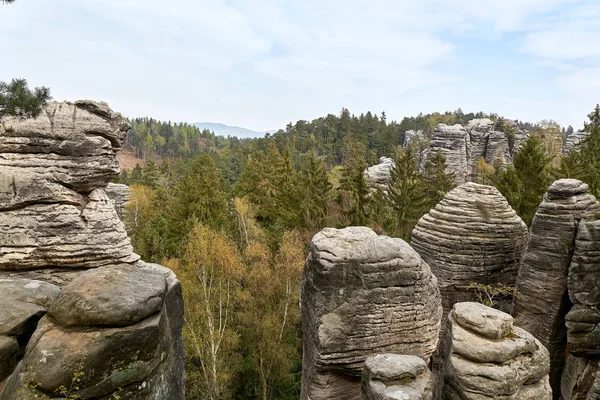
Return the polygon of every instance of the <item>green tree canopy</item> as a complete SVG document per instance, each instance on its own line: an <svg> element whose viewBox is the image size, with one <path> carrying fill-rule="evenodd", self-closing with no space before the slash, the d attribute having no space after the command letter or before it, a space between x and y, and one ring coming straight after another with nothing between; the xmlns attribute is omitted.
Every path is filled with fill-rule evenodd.
<svg viewBox="0 0 600 400"><path fill-rule="evenodd" d="M53 98L50 95L50 89L46 87L37 87L32 90L29 89L26 79L14 79L9 83L0 81L0 117L7 116L15 116L27 118L33 118L40 114L44 105Z"/></svg>

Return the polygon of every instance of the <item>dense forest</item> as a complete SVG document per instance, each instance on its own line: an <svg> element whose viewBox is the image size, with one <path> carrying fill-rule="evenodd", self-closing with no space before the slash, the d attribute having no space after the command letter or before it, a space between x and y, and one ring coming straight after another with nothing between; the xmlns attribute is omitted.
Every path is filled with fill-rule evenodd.
<svg viewBox="0 0 600 400"><path fill-rule="evenodd" d="M419 160L428 136L439 122L464 124L477 117L500 118L495 114L451 112L418 116L388 123L385 115L363 114L357 117L344 108L340 114L297 123L264 138L250 139L225 138L189 125L160 122L150 118L134 119L125 146L145 161L145 166L123 171L116 181L131 185L132 196L127 217L134 248L145 260L162 263L176 271L183 285L186 313L185 321L186 369L188 398L236 399L288 399L298 398L302 355L298 301L301 272L311 237L325 227L370 226L378 232L410 240L410 234L418 219L439 201L453 186L453 176L445 172L445 158L439 153L431 155L422 166ZM576 177L590 184L593 193L600 197L600 107L595 108L584 128L589 134L580 147L563 157L561 151L566 131L555 123L518 124L531 133L508 168L499 168L480 160L477 177L478 182L496 186L526 223L530 223L544 193L552 181L559 177ZM372 188L365 178L364 169L377 161L380 156L392 156L396 163L386 187ZM404 135L407 130L423 130L425 138L404 146Z"/></svg>

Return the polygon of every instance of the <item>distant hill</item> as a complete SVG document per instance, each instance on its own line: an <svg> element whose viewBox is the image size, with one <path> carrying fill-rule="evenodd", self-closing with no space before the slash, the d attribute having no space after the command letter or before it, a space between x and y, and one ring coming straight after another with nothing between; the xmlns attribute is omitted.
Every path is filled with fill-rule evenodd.
<svg viewBox="0 0 600 400"><path fill-rule="evenodd" d="M221 123L201 122L190 123L200 129L200 130L207 129L213 132L217 135L226 136L234 136L240 138L252 138L263 137L267 133L273 133L277 130L263 131L265 132L254 131L246 128L226 125Z"/></svg>

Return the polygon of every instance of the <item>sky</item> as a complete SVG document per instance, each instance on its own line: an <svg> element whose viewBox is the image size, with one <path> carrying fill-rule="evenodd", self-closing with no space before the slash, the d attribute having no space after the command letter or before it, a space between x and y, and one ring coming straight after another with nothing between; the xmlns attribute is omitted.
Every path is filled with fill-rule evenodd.
<svg viewBox="0 0 600 400"><path fill-rule="evenodd" d="M550 119L579 129L600 98L600 0L583 0L261 0L16 0L12 5L0 5L0 81L25 77L31 86L49 86L55 100L91 99L106 102L115 110L129 117L148 116L161 120L219 122L260 131L282 128L289 122L312 119L347 108L354 114L385 111L389 120L435 111L494 112L509 118L532 122Z"/></svg>

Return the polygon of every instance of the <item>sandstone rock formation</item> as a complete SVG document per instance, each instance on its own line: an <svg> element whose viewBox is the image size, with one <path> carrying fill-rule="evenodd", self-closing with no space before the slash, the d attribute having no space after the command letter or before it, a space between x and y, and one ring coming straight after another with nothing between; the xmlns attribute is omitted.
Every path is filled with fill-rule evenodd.
<svg viewBox="0 0 600 400"><path fill-rule="evenodd" d="M600 213L582 219L578 226L574 252L569 269L567 284L569 296L573 306L566 316L567 338L568 349L571 354L581 357L594 358L600 358Z"/></svg>
<svg viewBox="0 0 600 400"><path fill-rule="evenodd" d="M403 140L402 147L404 148L408 147L412 142L420 140L427 140L427 137L422 130L407 130L404 135L404 142Z"/></svg>
<svg viewBox="0 0 600 400"><path fill-rule="evenodd" d="M342 230L327 228L314 236L304 269L301 296L303 344L302 399L361 399L360 378L364 361L370 354L383 353L414 355L428 360L436 348L442 312L437 280L421 257L403 240L378 235L369 228L361 227L350 227Z"/></svg>
<svg viewBox="0 0 600 400"><path fill-rule="evenodd" d="M183 399L183 345L180 334L183 321L183 307L180 284L171 271L158 265L144 264L138 266L107 266L84 272L64 288L52 305L48 314L42 320L30 341L23 360L8 380L0 396L1 400L16 399L18 393L34 398L59 394L75 396L80 399ZM74 374L81 374L76 386L72 385ZM61 388L66 388L68 393L61 393Z"/></svg>
<svg viewBox="0 0 600 400"><path fill-rule="evenodd" d="M444 356L446 360L444 374L443 398L452 400L473 399L493 399L548 400L552 398L548 377L549 365L549 354L542 344L528 332L513 325L513 320L510 315L477 303L456 303L449 316L447 335L449 345Z"/></svg>
<svg viewBox="0 0 600 400"><path fill-rule="evenodd" d="M468 169L467 141L468 142L467 132L464 127L458 124L451 126L444 124L438 124L433 133L430 144L430 154L434 153L438 151L446 157L446 172L454 174L455 183L459 185L467 181Z"/></svg>
<svg viewBox="0 0 600 400"><path fill-rule="evenodd" d="M174 274L164 267L139 261L115 208L105 191L107 185L119 172L116 156L129 126L123 117L115 113L104 103L80 101L73 103L49 103L37 119L0 118L0 399L45 398L183 400L183 346L181 334L183 311L180 285Z"/></svg>
<svg viewBox="0 0 600 400"><path fill-rule="evenodd" d="M567 154L570 150L575 149L576 149L580 142L581 143L588 135L588 133L583 131L577 131L570 134L572 135L567 136L564 146L563 151L564 154Z"/></svg>
<svg viewBox="0 0 600 400"><path fill-rule="evenodd" d="M415 400L433 400L433 386L432 375L421 357L392 354L377 354L366 359L362 375L362 388L363 400L396 400L400 399Z"/></svg>
<svg viewBox="0 0 600 400"><path fill-rule="evenodd" d="M73 103L50 103L36 119L4 118L0 122L0 276L7 276L6 271L40 270L46 268L80 269L119 263L134 263L139 257L134 254L125 230L103 189L119 172L116 154L129 127L125 119L111 110L106 104L89 101L80 101Z"/></svg>
<svg viewBox="0 0 600 400"><path fill-rule="evenodd" d="M13 370L24 352L25 346L36 328L38 322L45 314L53 301L59 293L59 287L45 282L29 280L0 280L0 383L4 380Z"/></svg>
<svg viewBox="0 0 600 400"><path fill-rule="evenodd" d="M438 204L419 220L412 233L412 246L415 250L431 268L438 280L444 308L444 325L448 313L457 302L474 300L473 291L466 289L471 283L492 284L514 284L522 253L527 240L527 227L495 187L481 185L474 183L465 183L449 192Z"/></svg>
<svg viewBox="0 0 600 400"><path fill-rule="evenodd" d="M390 172L391 168L395 166L393 159L385 157L381 157L378 164L368 167L365 171L365 176L371 187L376 188L378 187L385 188L385 187L390 179Z"/></svg>
<svg viewBox="0 0 600 400"><path fill-rule="evenodd" d="M476 167L478 162L481 158L485 159L490 133L493 129L494 125L493 121L487 118L483 118L479 119L472 119L465 127L465 128L469 136L467 144L468 152L468 181L474 181L476 177Z"/></svg>
<svg viewBox="0 0 600 400"><path fill-rule="evenodd" d="M560 392L561 400L600 400L600 359L593 360L567 355L561 383Z"/></svg>
<svg viewBox="0 0 600 400"><path fill-rule="evenodd" d="M130 199L131 192L129 186L122 184L117 184L110 182L107 186L105 190L107 195L114 203L115 209L120 219L125 222L126 206Z"/></svg>
<svg viewBox="0 0 600 400"><path fill-rule="evenodd" d="M561 179L551 185L532 222L529 234L529 239L519 272L516 286L520 297L515 300L513 312L516 325L532 333L549 350L551 358L550 380L555 393L559 392L561 370L563 366L566 343L566 330L564 320L570 306L567 291L567 277L575 242L577 227L584 215L598 213L599 207L594 196L588 194L588 185L573 179Z"/></svg>

